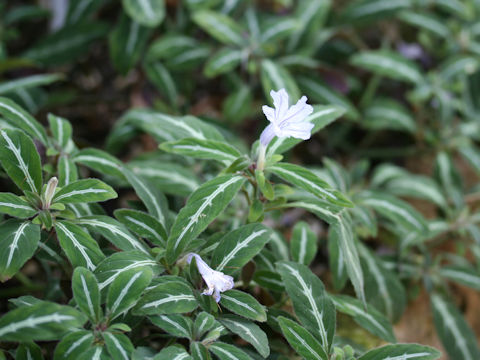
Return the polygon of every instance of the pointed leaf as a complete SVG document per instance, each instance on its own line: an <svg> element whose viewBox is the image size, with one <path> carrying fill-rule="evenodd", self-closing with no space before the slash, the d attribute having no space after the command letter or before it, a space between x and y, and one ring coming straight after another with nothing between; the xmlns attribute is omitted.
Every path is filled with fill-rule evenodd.
<svg viewBox="0 0 480 360"><path fill-rule="evenodd" d="M221 360L252 360L252 358L244 352L244 351L233 345L217 341L210 345L208 349L214 354Z"/></svg>
<svg viewBox="0 0 480 360"><path fill-rule="evenodd" d="M258 302L253 296L247 293L237 290L230 290L223 293L220 302L221 305L230 311L236 314L252 320L261 322L265 322L267 318L265 307Z"/></svg>
<svg viewBox="0 0 480 360"><path fill-rule="evenodd" d="M126 335L118 333L103 332L103 337L107 349L112 358L117 360L130 360L134 347L130 340Z"/></svg>
<svg viewBox="0 0 480 360"><path fill-rule="evenodd" d="M221 42L228 44L241 46L244 45L245 41L243 37L243 29L232 19L226 15L216 12L208 10L194 12L193 21L205 31L213 37Z"/></svg>
<svg viewBox="0 0 480 360"><path fill-rule="evenodd" d="M245 55L241 50L239 50L228 48L223 48L211 57L208 61L205 66L204 73L207 78L211 78L226 73L235 69L241 62Z"/></svg>
<svg viewBox="0 0 480 360"><path fill-rule="evenodd" d="M439 351L431 347L421 345L411 343L413 344L398 344L388 345L378 348L369 351L362 355L358 360L388 360L404 359L427 360L434 360L440 358L441 354Z"/></svg>
<svg viewBox="0 0 480 360"><path fill-rule="evenodd" d="M60 341L55 349L54 360L75 360L79 358L85 351L89 349L93 342L94 338L92 331L76 331L68 334Z"/></svg>
<svg viewBox="0 0 480 360"><path fill-rule="evenodd" d="M290 250L293 260L301 264L308 266L315 257L317 252L317 238L314 232L312 231L307 223L302 221L297 223L293 228L292 237L290 241Z"/></svg>
<svg viewBox="0 0 480 360"><path fill-rule="evenodd" d="M184 138L184 139L172 142L165 142L160 145L160 148L165 151L200 159L205 159L216 160L222 162L226 161L228 162L232 162L242 155L237 149L227 143L213 140L205 140L193 138Z"/></svg>
<svg viewBox="0 0 480 360"><path fill-rule="evenodd" d="M102 315L100 293L98 284L94 274L84 267L77 267L74 271L72 279L72 285L73 295L76 303L83 313L87 315L92 322L95 323L99 321Z"/></svg>
<svg viewBox="0 0 480 360"><path fill-rule="evenodd" d="M0 213L6 214L14 217L21 218L28 218L36 214L37 210L32 207L27 201L20 197L14 194L10 193L0 193Z"/></svg>
<svg viewBox="0 0 480 360"><path fill-rule="evenodd" d="M76 152L72 159L75 163L79 163L103 175L111 175L119 178L124 180L125 177L122 172L122 162L113 156L101 150L92 148L87 148Z"/></svg>
<svg viewBox="0 0 480 360"><path fill-rule="evenodd" d="M161 23L165 16L165 7L164 0L123 0L122 3L124 8L128 15L141 24L145 26L151 27L155 27Z"/></svg>
<svg viewBox="0 0 480 360"><path fill-rule="evenodd" d="M206 312L200 312L196 317L194 324L194 333L196 338L201 338L206 332L210 330L214 327L216 323L215 318L214 316ZM222 297L223 299L223 294Z"/></svg>
<svg viewBox="0 0 480 360"><path fill-rule="evenodd" d="M187 317L177 314L172 314L168 315L149 316L149 320L156 326L163 330L169 334L175 337L191 339L193 338L193 324L191 319Z"/></svg>
<svg viewBox="0 0 480 360"><path fill-rule="evenodd" d="M54 202L69 203L98 202L109 200L118 196L116 192L107 184L97 179L82 179L70 183L65 186L56 193L53 200Z"/></svg>
<svg viewBox="0 0 480 360"><path fill-rule="evenodd" d="M114 214L117 219L131 230L140 236L148 239L155 243L163 246L166 244L167 234L162 224L157 219L150 215L137 210L125 209L119 209L114 211Z"/></svg>
<svg viewBox="0 0 480 360"><path fill-rule="evenodd" d="M174 346L170 346L163 348L154 358L153 356L153 360L162 360L166 359L173 360L192 360L193 358L189 355L185 349L177 345L172 345Z"/></svg>

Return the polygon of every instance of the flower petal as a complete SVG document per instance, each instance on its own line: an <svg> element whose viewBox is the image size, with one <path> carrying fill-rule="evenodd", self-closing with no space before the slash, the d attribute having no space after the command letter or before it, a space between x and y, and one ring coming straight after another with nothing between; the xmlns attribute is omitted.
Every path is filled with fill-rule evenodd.
<svg viewBox="0 0 480 360"><path fill-rule="evenodd" d="M275 119L277 122L281 120L286 114L288 110L288 104L289 98L288 94L285 89L283 89L283 88L276 92L273 89L270 93L271 97L272 97L275 109Z"/></svg>
<svg viewBox="0 0 480 360"><path fill-rule="evenodd" d="M266 117L270 122L274 122L275 120L275 109L272 108L266 105L265 105L263 106L262 107L263 113L264 113Z"/></svg>
<svg viewBox="0 0 480 360"><path fill-rule="evenodd" d="M313 112L313 106L306 104L307 99L306 96L302 96L295 105L289 108L284 118L280 119L279 127L283 128L282 127L283 124L290 123L296 123L304 121L305 118Z"/></svg>
<svg viewBox="0 0 480 360"><path fill-rule="evenodd" d="M288 124L288 126L287 127L282 129L284 136L288 137L292 137L299 138L305 140L309 139L311 136L311 130L312 130L314 126L315 125L309 122L302 122L300 123L294 123Z"/></svg>
<svg viewBox="0 0 480 360"><path fill-rule="evenodd" d="M263 131L261 134L260 139L261 144L266 147L270 142L276 134L275 133L275 127L273 124L269 124Z"/></svg>

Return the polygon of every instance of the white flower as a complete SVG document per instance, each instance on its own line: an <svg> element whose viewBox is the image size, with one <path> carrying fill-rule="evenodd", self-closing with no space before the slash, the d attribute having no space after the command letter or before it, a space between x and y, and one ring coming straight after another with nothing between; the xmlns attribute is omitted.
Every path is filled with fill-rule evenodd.
<svg viewBox="0 0 480 360"><path fill-rule="evenodd" d="M190 253L187 258L187 262L190 264L192 257L195 257L198 270L206 284L208 288L201 294L206 295L213 295L213 296L217 303L219 302L221 297L220 293L229 290L233 288L234 284L233 277L212 269L203 261L199 255L194 253Z"/></svg>
<svg viewBox="0 0 480 360"><path fill-rule="evenodd" d="M287 137L293 137L305 140L309 139L311 135L311 131L315 124L303 121L313 112L313 107L306 103L307 99L305 95L294 105L289 108L289 97L285 89L281 89L277 92L272 90L270 94L273 99L275 109L265 105L261 108L270 123L261 134L260 141L265 148L275 136L280 138Z"/></svg>

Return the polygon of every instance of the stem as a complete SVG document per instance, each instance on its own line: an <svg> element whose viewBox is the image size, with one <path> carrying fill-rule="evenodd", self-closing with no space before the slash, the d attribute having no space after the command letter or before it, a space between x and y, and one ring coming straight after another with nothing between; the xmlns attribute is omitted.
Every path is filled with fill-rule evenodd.
<svg viewBox="0 0 480 360"><path fill-rule="evenodd" d="M263 171L265 166L265 162L266 148L261 142L259 145L257 164L257 169L261 171Z"/></svg>

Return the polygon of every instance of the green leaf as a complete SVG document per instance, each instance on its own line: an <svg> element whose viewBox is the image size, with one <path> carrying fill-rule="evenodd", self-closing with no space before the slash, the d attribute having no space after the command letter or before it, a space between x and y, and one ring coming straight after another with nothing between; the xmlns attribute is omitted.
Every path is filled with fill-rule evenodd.
<svg viewBox="0 0 480 360"><path fill-rule="evenodd" d="M148 79L156 88L159 92L166 96L171 105L177 105L178 92L177 87L175 81L172 76L168 70L159 60L155 62L149 63L148 62L143 64L146 75Z"/></svg>
<svg viewBox="0 0 480 360"><path fill-rule="evenodd" d="M100 0L96 1L86 0L71 0L69 3L67 15L65 20L66 24L75 24L87 19L90 15L94 14L96 10L103 6L109 0Z"/></svg>
<svg viewBox="0 0 480 360"><path fill-rule="evenodd" d="M224 315L218 319L220 323L224 325L228 329L239 336L244 340L251 344L258 352L262 357L266 358L270 353L267 335L257 325L250 321L234 315Z"/></svg>
<svg viewBox="0 0 480 360"><path fill-rule="evenodd" d="M196 174L190 169L181 165L170 163L150 160L142 161L139 160L129 163L130 169L136 174L148 180L166 194L172 194L178 196L186 196L195 190L200 186L200 182Z"/></svg>
<svg viewBox="0 0 480 360"><path fill-rule="evenodd" d="M270 91L274 90L277 91L283 88L286 90L290 98L290 102L295 103L300 97L300 91L294 79L287 69L280 65L268 59L264 59L261 64L261 80L263 88L265 95L270 102L271 100Z"/></svg>
<svg viewBox="0 0 480 360"><path fill-rule="evenodd" d="M229 48L223 48L212 56L207 62L204 69L204 73L207 78L211 78L231 71L235 69L241 62L244 59L245 55L243 51Z"/></svg>
<svg viewBox="0 0 480 360"><path fill-rule="evenodd" d="M30 191L39 194L41 190L42 182L42 174L40 157L32 140L21 131L15 130L0 130L0 162L8 175L20 189Z"/></svg>
<svg viewBox="0 0 480 360"><path fill-rule="evenodd" d="M198 307L198 303L190 287L184 283L178 282L168 282L156 286L145 293L136 306L134 310L134 314L141 315L156 315L165 314L184 313L192 311Z"/></svg>
<svg viewBox="0 0 480 360"><path fill-rule="evenodd" d="M63 187L69 184L78 180L78 170L74 162L69 157L65 155L60 155L58 162L58 186Z"/></svg>
<svg viewBox="0 0 480 360"><path fill-rule="evenodd" d="M410 112L400 103L392 99L386 98L377 98L365 109L365 118L362 124L373 130L390 129L404 131L415 133L416 129L416 124L414 119Z"/></svg>
<svg viewBox="0 0 480 360"><path fill-rule="evenodd" d="M335 290L341 290L345 285L348 278L348 274L344 257L343 252L341 248L341 244L338 240L338 231L331 227L328 232L328 244L329 264L329 268L332 274L333 286ZM353 208L356 209L357 207Z"/></svg>
<svg viewBox="0 0 480 360"><path fill-rule="evenodd" d="M210 345L208 349L214 354L221 360L252 360L252 358L244 352L244 351L233 345L217 341Z"/></svg>
<svg viewBox="0 0 480 360"><path fill-rule="evenodd" d="M296 224L293 229L292 236L290 242L290 249L291 255L293 260L299 263L308 266L312 262L316 255L317 251L317 237L315 233L310 229L309 225L305 222L301 221Z"/></svg>
<svg viewBox="0 0 480 360"><path fill-rule="evenodd" d="M62 248L65 252L68 258L74 267L78 266L82 266L93 271L98 263L105 258L105 256L100 249L97 242L85 231L79 226L67 221L55 221L55 230L59 241Z"/></svg>
<svg viewBox="0 0 480 360"><path fill-rule="evenodd" d="M223 293L220 300L220 304L227 309L232 312L243 317L260 322L265 322L267 318L265 307L258 302L254 297L247 293L237 290L230 290Z"/></svg>
<svg viewBox="0 0 480 360"><path fill-rule="evenodd" d="M119 195L107 184L97 179L89 178L91 179L84 179L75 181L68 184L58 191L55 195L53 201L63 203L73 203L96 202L104 201L115 198Z"/></svg>
<svg viewBox="0 0 480 360"><path fill-rule="evenodd" d="M272 235L271 230L263 225L258 224L250 224L242 226L228 233L219 240L218 245L215 249L212 258L212 267L226 274L232 274L238 271L256 255L261 251Z"/></svg>
<svg viewBox="0 0 480 360"><path fill-rule="evenodd" d="M308 97L312 101L319 103L334 104L346 110L346 114L345 116L355 120L359 118L360 114L351 101L347 97L332 89L322 80L313 77L299 76L297 79L299 85L301 89Z"/></svg>
<svg viewBox="0 0 480 360"><path fill-rule="evenodd" d="M369 305L365 308L361 301L345 295L330 295L330 296L334 303L337 310L345 314L352 316L355 321L362 327L373 334L388 342L396 342L392 327L388 319L372 306Z"/></svg>
<svg viewBox="0 0 480 360"><path fill-rule="evenodd" d="M172 264L179 256L189 243L201 233L226 207L235 196L243 184L245 180L242 176L234 175L225 175L213 179L204 184L195 191L189 198L186 205L179 213L171 230L170 236L167 242L167 261Z"/></svg>
<svg viewBox="0 0 480 360"><path fill-rule="evenodd" d="M324 349L319 341L307 330L296 322L281 316L277 318L283 334L289 343L296 352L306 360L327 360L328 357Z"/></svg>
<svg viewBox="0 0 480 360"><path fill-rule="evenodd" d="M378 50L374 51L365 51L355 54L351 59L351 64L385 77L397 80L413 83L419 83L423 81L423 77L417 65L413 62L392 51L386 50Z"/></svg>
<svg viewBox="0 0 480 360"><path fill-rule="evenodd" d="M480 273L476 270L472 268L461 266L445 266L439 269L439 273L441 276L450 280L464 285L480 291Z"/></svg>
<svg viewBox="0 0 480 360"><path fill-rule="evenodd" d="M51 131L53 136L60 148L65 149L71 139L72 133L72 129L71 125L69 121L58 116L52 114L48 114L48 119Z"/></svg>
<svg viewBox="0 0 480 360"><path fill-rule="evenodd" d="M226 15L216 12L208 10L202 10L194 13L193 17L193 21L211 36L223 43L233 45L243 46L245 42L243 35L244 30L232 19Z"/></svg>
<svg viewBox="0 0 480 360"><path fill-rule="evenodd" d="M14 217L21 218L28 218L36 214L37 210L32 207L27 201L20 197L14 194L10 193L0 193L0 213L7 214Z"/></svg>
<svg viewBox="0 0 480 360"><path fill-rule="evenodd" d="M126 335L118 333L103 332L102 334L105 342L106 347L109 353L112 357L114 359L130 360L134 347L130 340Z"/></svg>
<svg viewBox="0 0 480 360"><path fill-rule="evenodd" d="M21 89L23 90L31 88L35 88L41 86L45 86L62 79L62 75L58 74L40 74L36 75L27 76L13 80L7 81L0 84L0 94L13 93Z"/></svg>
<svg viewBox="0 0 480 360"><path fill-rule="evenodd" d="M278 17L273 20L266 22L266 25L262 32L260 36L259 41L267 46L273 43L278 42L283 39L291 35L295 30L299 29L301 25L298 19L290 17Z"/></svg>
<svg viewBox="0 0 480 360"><path fill-rule="evenodd" d="M76 223L86 227L93 232L100 234L121 250L127 251L132 250L138 250L148 255L149 253L146 246L142 241L131 234L123 224L110 217L101 215L93 215L91 216L85 216L75 220Z"/></svg>
<svg viewBox="0 0 480 360"><path fill-rule="evenodd" d="M470 76L476 72L480 67L480 63L477 57L475 56L460 54L449 57L439 67L438 74L441 80L447 82L453 80L453 78L460 76Z"/></svg>
<svg viewBox="0 0 480 360"><path fill-rule="evenodd" d="M362 263L362 268L365 275L365 294L368 302L385 315L393 322L397 321L402 315L405 309L407 300L406 292L404 287L395 273L387 269L383 264L380 259L364 246L359 246Z"/></svg>
<svg viewBox="0 0 480 360"><path fill-rule="evenodd" d="M343 194L336 190L330 188L330 186L311 171L297 165L286 163L276 163L276 164L268 166L267 169L283 179L305 190L322 199L324 199L336 205L345 206L354 206Z"/></svg>
<svg viewBox="0 0 480 360"><path fill-rule="evenodd" d="M43 301L28 307L20 307L9 312L0 318L0 339L3 341L13 341L17 342L28 341L58 340L73 328L81 327L85 321L84 316L72 307L60 305L53 303Z"/></svg>
<svg viewBox="0 0 480 360"><path fill-rule="evenodd" d="M349 3L349 5L341 12L341 19L345 24L358 23L368 23L373 22L379 19L385 19L399 11L410 7L412 2L411 0L391 0L387 1L377 0L357 0Z"/></svg>
<svg viewBox="0 0 480 360"><path fill-rule="evenodd" d="M223 118L232 123L237 123L246 118L252 111L252 100L253 96L250 87L246 85L241 85L235 90L231 91L229 96L225 100L222 107L223 111Z"/></svg>
<svg viewBox="0 0 480 360"><path fill-rule="evenodd" d="M165 60L190 50L195 49L199 45L198 41L194 38L182 34L168 33L155 39L150 46L147 52L146 57L147 62L153 62L159 60Z"/></svg>
<svg viewBox="0 0 480 360"><path fill-rule="evenodd" d="M278 273L268 270L260 270L255 272L253 279L257 284L264 288L271 290L275 292L281 293L285 291L284 285L282 281L281 277Z"/></svg>
<svg viewBox="0 0 480 360"><path fill-rule="evenodd" d="M39 346L32 342L28 342L30 343L23 343L19 345L15 353L15 359L18 360L44 360L43 353L42 355L42 350Z"/></svg>
<svg viewBox="0 0 480 360"><path fill-rule="evenodd" d="M142 252L138 251L124 251L122 252L118 252L113 254L101 262L94 271L98 281L100 290L105 288L112 283L119 276L126 271L133 269L140 270L145 268L149 268L156 274L163 272L163 268L158 265L159 264L149 256Z"/></svg>
<svg viewBox="0 0 480 360"><path fill-rule="evenodd" d="M123 168L123 173L134 189L136 194L142 201L150 214L158 220L166 229L167 227L168 204L164 195L153 186L148 181L132 172L128 168Z"/></svg>
<svg viewBox="0 0 480 360"><path fill-rule="evenodd" d="M153 359L154 360L176 359L181 360L192 360L193 358L188 354L186 350L178 345L174 345L163 348Z"/></svg>
<svg viewBox="0 0 480 360"><path fill-rule="evenodd" d="M460 311L451 303L438 294L431 295L431 303L435 326L438 335L448 354L451 359L459 359L472 360L480 358L480 351L476 336L463 317Z"/></svg>
<svg viewBox="0 0 480 360"><path fill-rule="evenodd" d="M211 360L211 358L207 348L203 343L197 342L191 342L190 345L190 351L193 360Z"/></svg>
<svg viewBox="0 0 480 360"><path fill-rule="evenodd" d="M84 267L77 267L74 271L72 279L72 289L74 298L77 305L89 318L93 323L97 323L101 319L102 315L100 292L97 280L94 274Z"/></svg>
<svg viewBox="0 0 480 360"><path fill-rule="evenodd" d="M174 337L181 338L193 339L193 324L191 319L187 317L177 314L172 314L168 315L149 316L149 319L153 324Z"/></svg>
<svg viewBox="0 0 480 360"><path fill-rule="evenodd" d="M242 155L237 149L227 143L213 140L205 140L193 138L185 138L180 140L171 142L165 142L160 145L160 148L164 151L192 157L202 159L207 159L216 160L222 162L232 162Z"/></svg>
<svg viewBox="0 0 480 360"><path fill-rule="evenodd" d="M216 321L214 316L206 312L200 312L196 317L194 324L194 330L195 338L199 339L200 338L207 332L212 329L215 325ZM222 293L222 297L223 299L223 295Z"/></svg>
<svg viewBox="0 0 480 360"><path fill-rule="evenodd" d="M134 306L151 281L153 276L152 270L148 268L142 268L140 269L133 269L123 272L118 276L116 278L109 287L108 291L106 304L107 308L107 315L111 320L117 317L122 313L127 311Z"/></svg>
<svg viewBox="0 0 480 360"><path fill-rule="evenodd" d="M2 239L0 242L0 279L10 277L16 274L25 263L28 260L33 256L37 249L40 238L40 227L28 221L23 222L15 219L10 219L0 224L0 230L2 234Z"/></svg>
<svg viewBox="0 0 480 360"><path fill-rule="evenodd" d="M151 29L131 19L124 14L122 14L118 22L109 37L109 42L110 58L116 70L125 76L137 62L142 54L144 50L151 33ZM152 0L142 0L143 2Z"/></svg>
<svg viewBox="0 0 480 360"><path fill-rule="evenodd" d="M412 343L410 344L398 344L386 345L382 347L371 350L362 355L358 360L373 360L402 359L429 360L433 360L438 359L441 355L440 351L430 347Z"/></svg>
<svg viewBox="0 0 480 360"><path fill-rule="evenodd" d="M118 209L114 211L115 217L132 231L140 236L148 239L155 243L163 246L166 244L167 234L162 224L156 219L150 215L137 210L125 209Z"/></svg>
<svg viewBox="0 0 480 360"><path fill-rule="evenodd" d="M45 146L48 142L46 132L43 126L36 120L26 111L24 109L8 98L0 97L0 115L10 124L23 130L34 138L40 140Z"/></svg>
<svg viewBox="0 0 480 360"><path fill-rule="evenodd" d="M113 156L104 151L97 149L92 148L88 148L76 152L72 159L75 163L82 164L104 176L106 175L113 176L117 177L121 179L126 179L122 172L122 162Z"/></svg>
<svg viewBox="0 0 480 360"><path fill-rule="evenodd" d="M122 0L122 2L124 9L129 16L139 23L145 26L151 27L155 27L159 25L163 20L165 16L165 7L164 0Z"/></svg>
<svg viewBox="0 0 480 360"><path fill-rule="evenodd" d="M307 117L304 121L313 123L312 135L325 127L344 114L345 110L337 106L330 105L324 106L315 105L313 113ZM275 137L268 146L267 151L267 157L270 157L274 154L282 154L304 140L293 138L287 138L285 137L281 138Z"/></svg>
<svg viewBox="0 0 480 360"><path fill-rule="evenodd" d="M372 192L368 191L361 193L357 200L361 204L370 207L381 215L411 231L415 231L421 233L427 233L428 229L424 217L409 204L390 195L378 192Z"/></svg>
<svg viewBox="0 0 480 360"><path fill-rule="evenodd" d="M105 35L109 29L108 25L103 23L82 22L74 25L66 26L48 36L42 37L40 41L33 46L29 47L27 52L22 55L27 58L49 66L58 65L76 61L79 58L86 54L91 43L95 40Z"/></svg>
<svg viewBox="0 0 480 360"><path fill-rule="evenodd" d="M316 338L320 340L325 353L330 353L330 348L332 344L335 330L335 308L332 302L327 295L323 284L320 279L309 270L306 266L292 262L281 261L277 263L277 269L281 276L288 294L292 301L295 313L301 322Z"/></svg>
<svg viewBox="0 0 480 360"><path fill-rule="evenodd" d="M79 358L84 352L88 350L94 341L94 337L92 331L86 331L83 330L72 332L63 337L56 347L54 355L54 360L75 360Z"/></svg>
<svg viewBox="0 0 480 360"><path fill-rule="evenodd" d="M442 19L434 15L433 13L423 12L416 10L405 10L398 15L399 19L409 24L428 31L438 36L443 39L448 38L451 34L449 27L445 24Z"/></svg>

